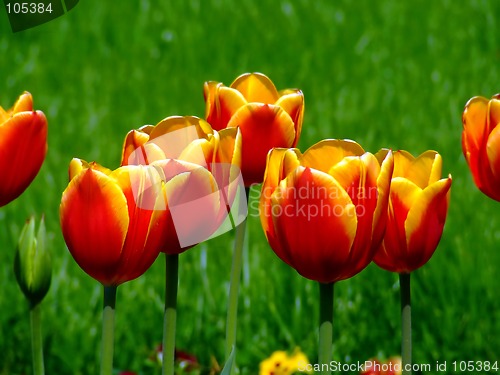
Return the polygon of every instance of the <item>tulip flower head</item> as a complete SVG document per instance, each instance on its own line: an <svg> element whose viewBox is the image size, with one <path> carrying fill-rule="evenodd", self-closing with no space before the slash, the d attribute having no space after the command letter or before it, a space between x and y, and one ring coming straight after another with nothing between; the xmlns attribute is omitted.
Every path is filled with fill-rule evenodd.
<svg viewBox="0 0 500 375"><path fill-rule="evenodd" d="M268 154L267 166L261 194L260 209L261 222L270 246L279 257L306 278L324 283L331 283L352 277L366 267L371 261L382 239L384 232L392 167L392 154L388 153L385 159L380 163L374 155L364 151L361 146L352 141L340 140L324 140L314 145L303 153L296 149L274 149Z"/></svg>
<svg viewBox="0 0 500 375"><path fill-rule="evenodd" d="M497 201L500 201L500 94L496 94L489 100L483 97L474 97L469 100L465 106L462 118L463 125L462 140L462 149L473 176L474 181L478 188L487 196Z"/></svg>
<svg viewBox="0 0 500 375"><path fill-rule="evenodd" d="M204 93L206 104L206 119L214 129L219 130L229 128L239 127L242 133L243 142L242 149L242 170L245 186L262 182L266 163L267 152L274 147L295 147L299 140L302 125L304 109L304 97L302 91L295 89L287 89L279 92L268 77L259 73L248 73L240 76L228 87L218 82L210 81L204 83Z"/></svg>
<svg viewBox="0 0 500 375"><path fill-rule="evenodd" d="M138 277L144 273L155 260L161 250L167 248L169 253L176 254L184 251L186 247L182 243L182 238L192 239L198 236L206 237L213 231L221 203L216 192L216 181L207 169L191 163L178 160L162 160L147 166L123 166L113 172L95 163L88 163L74 158L70 165L70 182L63 194L60 209L61 227L67 245L72 255L83 270L106 286L115 286ZM183 215L177 214L178 224L174 225L172 211L181 207ZM193 209L193 201L197 209Z"/></svg>
<svg viewBox="0 0 500 375"><path fill-rule="evenodd" d="M166 220L161 209L142 209L136 203L133 191L138 186L143 186L143 191L151 193L147 188L158 184L149 177L157 174L148 174L146 168L128 167L112 171L94 163L88 163L79 159L73 159L69 168L70 182L63 194L60 209L60 218L63 235L69 250L76 261L85 272L106 286L115 286L138 277L146 271L159 254L159 244L162 238ZM161 200L156 198L157 194L143 195L143 200L149 199L160 206Z"/></svg>
<svg viewBox="0 0 500 375"><path fill-rule="evenodd" d="M178 237L185 246L198 243L230 230L243 221L246 216L247 208L243 182L240 169L241 159L241 134L238 128L224 129L220 131L213 130L207 122L194 116L172 116L163 120L155 126L148 125L128 133L124 142L121 165L146 165L165 160L178 160L196 164L210 172L215 182L219 211L216 231L205 237L198 235L192 237L194 233L189 229L191 219L186 220L185 213L191 211L197 212L197 205L204 205L202 195L196 194L198 201L189 202L185 201L181 207L171 210L173 221L178 232ZM207 196L208 202L213 198ZM192 218L190 213L187 217ZM170 252L166 247L165 251Z"/></svg>
<svg viewBox="0 0 500 375"><path fill-rule="evenodd" d="M31 93L25 92L19 98L11 109L5 110L0 106L0 207L6 205L23 193L37 175L43 163L47 149L47 136L48 128L46 118L42 111L34 111Z"/></svg>
<svg viewBox="0 0 500 375"><path fill-rule="evenodd" d="M36 235L35 234L35 220L32 216L27 222L23 229L19 238L19 242L14 264L14 270L18 284L32 307L41 302L49 290L51 279L52 268L51 257L46 245L46 235L43 217Z"/></svg>
<svg viewBox="0 0 500 375"><path fill-rule="evenodd" d="M374 257L374 262L380 267L389 271L401 273L409 273L425 264L432 256L440 240L446 219L452 180L450 176L441 180L442 158L436 151L427 151L416 158L405 151L396 151L394 155L394 169L391 185L387 226L383 242L380 249ZM390 151L382 150L376 155L380 160Z"/></svg>

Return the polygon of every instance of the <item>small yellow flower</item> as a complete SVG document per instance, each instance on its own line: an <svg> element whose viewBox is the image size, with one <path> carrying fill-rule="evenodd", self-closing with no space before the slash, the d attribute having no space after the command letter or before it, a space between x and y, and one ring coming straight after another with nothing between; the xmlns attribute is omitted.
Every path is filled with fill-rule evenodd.
<svg viewBox="0 0 500 375"><path fill-rule="evenodd" d="M260 363L260 368L259 375L291 375L299 372L302 373L306 372L309 362L306 355L300 351L297 347L291 357L284 351L275 351L271 356Z"/></svg>

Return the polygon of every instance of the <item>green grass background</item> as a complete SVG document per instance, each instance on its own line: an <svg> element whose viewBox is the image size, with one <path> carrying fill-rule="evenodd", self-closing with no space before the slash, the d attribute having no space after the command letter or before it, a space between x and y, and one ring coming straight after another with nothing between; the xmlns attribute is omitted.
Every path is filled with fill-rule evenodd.
<svg viewBox="0 0 500 375"><path fill-rule="evenodd" d="M475 187L460 149L461 113L467 100L474 95L490 96L500 91L500 1L390 1L268 0L105 1L86 0L64 16L36 28L12 34L5 11L0 10L0 105L9 108L24 89L33 93L36 108L45 111L49 121L49 153L38 177L21 198L0 210L0 374L18 375L31 373L28 307L16 284L12 268L17 238L27 216L45 214L54 262L52 288L43 303L43 327L47 374L97 374L99 366L102 292L100 285L80 270L67 251L59 229L58 206L67 181L67 165L73 156L95 161L112 168L118 167L123 139L128 130L156 122L170 115L204 115L202 83L211 79L230 84L240 73L258 71L268 74L278 88L301 87L307 102L300 148L304 150L323 138L351 138L373 153L383 147L407 150L416 155L428 149L437 149L444 158L444 172L453 174L451 203L443 238L432 260L412 276L414 360L417 364L459 360L500 361L500 308L498 270L500 263L499 204L483 196ZM257 374L259 362L278 349L292 350L297 345L316 363L318 304L318 287L282 263L268 247L252 204L239 307L238 364L242 374ZM223 362L226 301L234 233L230 233L189 250L181 256L177 346L194 354L208 367L212 356ZM386 357L400 353L399 287L396 276L371 265L359 275L336 285L334 332L334 359L344 362L363 361L374 356ZM115 367L151 375L156 372L146 361L161 340L164 281L162 258L143 277L118 288Z"/></svg>

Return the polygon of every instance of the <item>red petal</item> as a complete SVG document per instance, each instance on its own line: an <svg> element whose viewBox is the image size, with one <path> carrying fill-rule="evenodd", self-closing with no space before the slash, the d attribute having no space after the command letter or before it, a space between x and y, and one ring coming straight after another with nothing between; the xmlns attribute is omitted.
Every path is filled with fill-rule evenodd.
<svg viewBox="0 0 500 375"><path fill-rule="evenodd" d="M48 130L47 121L44 114L40 110L35 112L22 112L15 115L0 126L0 207L8 203L19 196L27 188L38 173L43 163L47 149L47 134Z"/></svg>
<svg viewBox="0 0 500 375"><path fill-rule="evenodd" d="M127 202L122 191L114 180L100 172L90 169L86 169L72 179L63 194L60 209L60 217L62 230L67 246L76 261L85 272L105 285L113 285L120 276L117 272L123 244L125 240L129 222Z"/></svg>
<svg viewBox="0 0 500 375"><path fill-rule="evenodd" d="M230 121L227 127L240 127L242 135L242 171L246 187L256 183L262 183L266 164L267 153L274 147L290 147L293 143L295 136L294 124L289 115L282 109L273 105L261 104L249 104L239 109Z"/></svg>
<svg viewBox="0 0 500 375"><path fill-rule="evenodd" d="M284 180L272 195L273 222L279 247L273 248L279 257L294 268L304 277L324 283L329 283L342 279L343 275L350 274L351 266L348 261L350 250L356 234L357 220L354 206L346 192L332 177L324 173L299 166L296 171Z"/></svg>

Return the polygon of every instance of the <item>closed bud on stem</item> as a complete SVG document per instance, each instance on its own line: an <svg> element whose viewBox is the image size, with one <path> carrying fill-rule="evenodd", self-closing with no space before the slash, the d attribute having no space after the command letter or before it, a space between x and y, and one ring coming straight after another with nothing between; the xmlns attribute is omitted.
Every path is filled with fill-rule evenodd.
<svg viewBox="0 0 500 375"><path fill-rule="evenodd" d="M30 303L31 307L35 306L42 301L49 289L51 281L52 264L50 254L46 246L46 231L43 218L41 220L37 235L35 236L35 220L32 216L24 226L20 236L14 263L14 270L17 281L22 291Z"/></svg>

